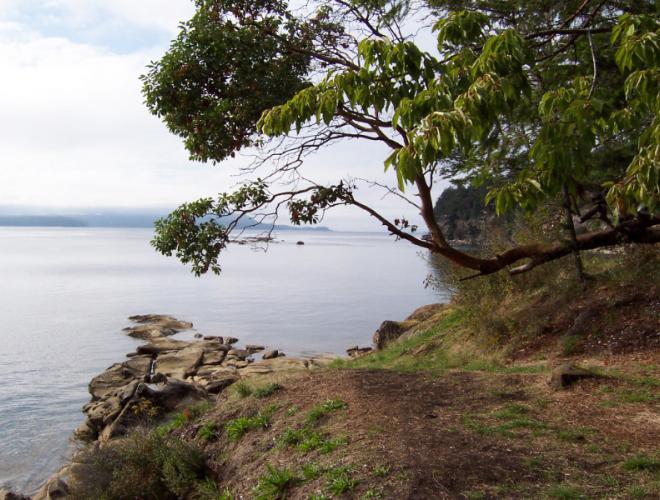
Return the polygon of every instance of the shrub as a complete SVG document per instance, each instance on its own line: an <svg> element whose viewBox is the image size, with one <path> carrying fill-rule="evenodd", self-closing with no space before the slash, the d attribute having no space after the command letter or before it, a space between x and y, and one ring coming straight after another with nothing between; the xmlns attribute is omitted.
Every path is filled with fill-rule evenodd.
<svg viewBox="0 0 660 500"><path fill-rule="evenodd" d="M284 388L280 384L272 383L260 388L256 388L253 392L253 397L260 399L270 396Z"/></svg>
<svg viewBox="0 0 660 500"><path fill-rule="evenodd" d="M109 500L130 498L157 499L174 499L184 497L196 489L205 478L206 468L205 457L200 449L173 436L156 433L135 432L126 439L101 448L90 449L82 455L83 462L88 466L86 474L71 484L71 497L85 499L105 499Z"/></svg>

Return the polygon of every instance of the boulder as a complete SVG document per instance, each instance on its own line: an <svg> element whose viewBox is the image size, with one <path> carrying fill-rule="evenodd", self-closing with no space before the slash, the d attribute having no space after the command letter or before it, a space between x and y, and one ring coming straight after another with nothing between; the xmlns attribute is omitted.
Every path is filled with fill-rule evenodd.
<svg viewBox="0 0 660 500"><path fill-rule="evenodd" d="M0 488L0 500L30 500L30 498L31 497L20 494L15 493L9 490L2 488Z"/></svg>
<svg viewBox="0 0 660 500"><path fill-rule="evenodd" d="M156 406L160 407L166 412L170 412L206 399L208 395L206 391L198 385L174 379L169 379L166 384L141 384L137 387L136 394L136 398L143 398L150 401Z"/></svg>
<svg viewBox="0 0 660 500"><path fill-rule="evenodd" d="M596 373L576 366L571 364L564 364L553 370L549 383L554 389L562 389L567 387L580 380L588 378L598 378L602 376Z"/></svg>
<svg viewBox="0 0 660 500"><path fill-rule="evenodd" d="M357 346L349 347L346 351L349 357L353 357L354 358L359 357L368 353L374 350L370 347L365 347L361 348Z"/></svg>
<svg viewBox="0 0 660 500"><path fill-rule="evenodd" d="M245 350L246 350L251 354L262 351L266 348L265 347L260 345L255 345L249 344L245 346Z"/></svg>
<svg viewBox="0 0 660 500"><path fill-rule="evenodd" d="M124 328L124 330L129 336L142 339L149 340L170 336L184 330L192 328L192 323L178 320L170 316L149 314L151 315L140 315L128 317L129 319L139 324L137 326Z"/></svg>
<svg viewBox="0 0 660 500"><path fill-rule="evenodd" d="M442 304L439 303L435 304L431 304L420 307L413 312L405 321L411 321L420 322L425 321L446 308L448 304Z"/></svg>
<svg viewBox="0 0 660 500"><path fill-rule="evenodd" d="M232 345L238 342L238 339L233 337L224 337L224 341L223 343L227 345Z"/></svg>
<svg viewBox="0 0 660 500"><path fill-rule="evenodd" d="M148 374L150 363L147 363L145 359L134 358L124 363L113 365L101 374L93 378L90 382L88 388L93 400L103 399L110 394L127 385L135 380L143 380Z"/></svg>
<svg viewBox="0 0 660 500"><path fill-rule="evenodd" d="M59 475L55 475L48 480L37 492L32 498L34 500L53 500L67 497L69 490L68 486Z"/></svg>
<svg viewBox="0 0 660 500"><path fill-rule="evenodd" d="M244 360L249 356L252 354L247 350L243 349L232 349L227 352L227 356L235 357L236 358L240 360Z"/></svg>
<svg viewBox="0 0 660 500"><path fill-rule="evenodd" d="M206 391L211 394L219 394L238 380L240 380L238 376L226 374L224 377L211 380L205 387Z"/></svg>
<svg viewBox="0 0 660 500"><path fill-rule="evenodd" d="M189 342L182 341L166 338L155 339L148 344L137 347L137 353L143 355L157 355L164 352L180 350L192 344Z"/></svg>
<svg viewBox="0 0 660 500"><path fill-rule="evenodd" d="M299 370L306 370L310 365L309 361L307 360L295 358L284 358L278 357L270 359L258 361L251 364L240 371L243 376L246 376L258 374L265 374L282 371Z"/></svg>
<svg viewBox="0 0 660 500"><path fill-rule="evenodd" d="M279 351L277 350L270 350L263 353L262 358L264 360L274 359L278 357L279 355Z"/></svg>
<svg viewBox="0 0 660 500"><path fill-rule="evenodd" d="M220 351L204 351L202 362L202 365L220 365L224 360L226 355L224 351L218 350Z"/></svg>
<svg viewBox="0 0 660 500"><path fill-rule="evenodd" d="M161 354L157 359L155 373L162 373L168 376L182 380L189 376L193 375L201 364L204 354L204 349L191 345L179 351Z"/></svg>
<svg viewBox="0 0 660 500"><path fill-rule="evenodd" d="M384 321L379 328L373 335L373 345L376 350L381 350L389 343L399 338L405 331L399 322L393 321Z"/></svg>
<svg viewBox="0 0 660 500"><path fill-rule="evenodd" d="M224 343L223 341L223 337L219 336L205 336L204 335L203 340L216 340L220 342L220 343Z"/></svg>

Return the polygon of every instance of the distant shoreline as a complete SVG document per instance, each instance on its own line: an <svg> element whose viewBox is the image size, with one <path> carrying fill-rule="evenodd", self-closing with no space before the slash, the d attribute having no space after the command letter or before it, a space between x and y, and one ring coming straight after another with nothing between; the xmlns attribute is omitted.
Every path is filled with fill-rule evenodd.
<svg viewBox="0 0 660 500"><path fill-rule="evenodd" d="M71 216L49 215L0 215L0 227L48 228L154 228L154 222L161 216L137 215L95 215ZM314 227L297 227L285 225L276 225L272 228L279 231L297 231L301 230L314 231L333 231L326 226ZM236 229L249 229L262 230L271 227L266 224L259 224L253 227L249 223Z"/></svg>

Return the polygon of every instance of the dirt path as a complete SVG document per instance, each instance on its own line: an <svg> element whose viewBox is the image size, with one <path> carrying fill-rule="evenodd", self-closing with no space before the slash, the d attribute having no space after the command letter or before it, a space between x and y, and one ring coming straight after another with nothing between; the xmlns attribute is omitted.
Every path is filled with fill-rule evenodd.
<svg viewBox="0 0 660 500"><path fill-rule="evenodd" d="M323 370L280 380L281 389L266 398L228 396L208 418L223 427L240 416L252 416L270 406L270 423L266 428L251 431L235 442L223 435L206 449L215 459L214 468L217 479L239 497L255 498L255 486L267 476L267 465L288 470L299 479L287 487L288 498L463 498L654 498L659 482L658 444L660 440L656 375L632 381L611 380L584 382L567 391L556 392L547 387L547 374L516 374L473 372L452 372L438 377L381 370ZM341 401L345 408L329 411L311 425L307 415L328 400ZM330 450L304 445L314 433L327 441L339 443ZM341 474L348 486L341 492L333 478ZM287 444L287 431L294 431L304 436ZM316 476L304 472L315 467Z"/></svg>

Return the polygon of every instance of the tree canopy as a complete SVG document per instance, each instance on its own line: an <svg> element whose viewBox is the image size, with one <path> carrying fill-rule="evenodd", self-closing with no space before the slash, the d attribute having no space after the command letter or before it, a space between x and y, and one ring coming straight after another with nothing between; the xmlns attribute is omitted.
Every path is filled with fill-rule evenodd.
<svg viewBox="0 0 660 500"><path fill-rule="evenodd" d="M421 0L333 0L294 9L279 0L196 0L197 11L161 60L152 64L143 79L147 106L183 139L194 160L219 162L250 145L262 152L253 178L233 192L185 204L157 224L154 247L193 265L193 272L220 271L218 260L236 223L219 224L215 217L274 219L284 209L294 224L317 223L325 211L340 205L354 206L379 220L392 234L484 275L506 269L517 274L570 253L626 242L653 243L660 241L660 143L659 98L660 23L652 0ZM432 187L440 178L460 178L463 183L489 187L486 198L500 214L515 207L532 212L550 200L562 199L570 238L516 246L496 256L479 256L451 247L433 212ZM377 185L407 200L423 216L430 238L420 238L405 219L390 220L357 198L355 179L339 179L331 186L310 181L305 158L318 149L334 142L356 140L385 144L390 150L382 162L394 181L391 187ZM576 236L572 217L597 218L592 231ZM273 189L273 181L286 174L291 185L283 190ZM432 36L434 47L422 43Z"/></svg>

